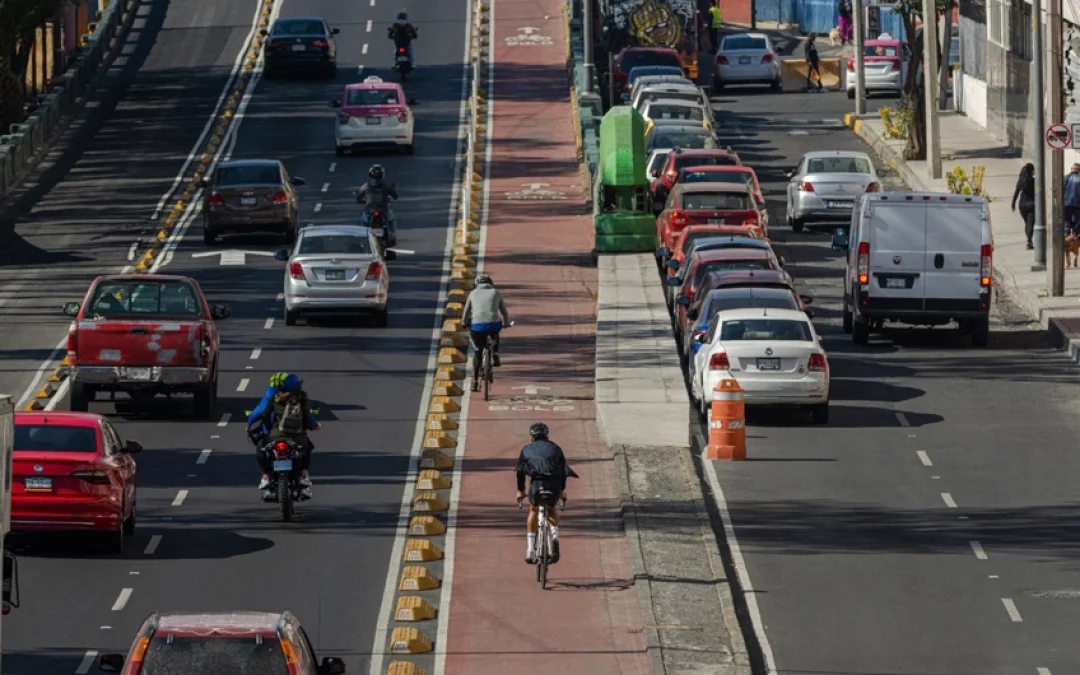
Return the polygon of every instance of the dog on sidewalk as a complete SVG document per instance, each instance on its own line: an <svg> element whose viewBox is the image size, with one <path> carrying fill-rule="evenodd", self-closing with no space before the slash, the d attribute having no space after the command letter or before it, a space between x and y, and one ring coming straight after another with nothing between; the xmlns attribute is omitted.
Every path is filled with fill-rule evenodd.
<svg viewBox="0 0 1080 675"><path fill-rule="evenodd" d="M1070 232L1065 238L1065 262L1067 268L1071 267L1074 268L1078 267L1078 258L1080 258L1080 238Z"/></svg>
<svg viewBox="0 0 1080 675"><path fill-rule="evenodd" d="M838 26L830 29L828 33L829 46L836 46L840 41L840 31Z"/></svg>

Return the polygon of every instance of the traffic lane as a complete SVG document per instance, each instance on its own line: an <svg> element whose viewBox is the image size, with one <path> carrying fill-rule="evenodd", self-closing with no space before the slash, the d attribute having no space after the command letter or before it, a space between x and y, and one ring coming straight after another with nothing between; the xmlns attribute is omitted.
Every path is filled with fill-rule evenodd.
<svg viewBox="0 0 1080 675"><path fill-rule="evenodd" d="M0 258L4 281L0 286L0 319L10 326L0 342L0 390L19 396L31 383L32 376L62 338L68 323L58 310L64 301L80 299L93 276L127 266L131 244L156 232L149 220L155 207L181 167L213 109L254 18L257 2L233 0L224 3L198 2L174 6L162 1L142 3L122 53L92 101L48 162L34 174L15 199L0 214L0 236L4 241Z"/></svg>

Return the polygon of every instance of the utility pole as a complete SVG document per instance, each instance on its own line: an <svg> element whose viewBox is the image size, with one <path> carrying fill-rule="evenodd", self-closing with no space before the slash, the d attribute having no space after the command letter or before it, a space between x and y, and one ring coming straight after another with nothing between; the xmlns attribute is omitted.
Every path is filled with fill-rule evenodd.
<svg viewBox="0 0 1080 675"><path fill-rule="evenodd" d="M593 4L594 0L582 0L583 12L582 30L583 40L583 49L584 93L591 94L593 90L594 71L593 54L594 42L593 19Z"/></svg>
<svg viewBox="0 0 1080 675"><path fill-rule="evenodd" d="M1047 234L1046 230L1045 151L1046 124L1045 107L1045 83L1046 75L1043 62L1043 31L1042 0L1033 0L1033 66L1036 82L1035 90L1034 133L1036 139L1034 160L1035 168L1035 220L1033 241L1035 256L1031 271L1043 271L1047 269Z"/></svg>
<svg viewBox="0 0 1080 675"><path fill-rule="evenodd" d="M940 140L938 98L939 94L938 79L938 58L937 13L935 0L923 0L923 39L924 57L923 84L925 95L925 104L926 158L931 179L940 179L942 175Z"/></svg>
<svg viewBox="0 0 1080 675"><path fill-rule="evenodd" d="M1064 238L1063 197L1064 163L1063 151L1055 150L1051 152L1050 174L1050 229L1048 268L1048 289L1051 297L1060 297L1064 295L1064 259L1063 242ZM1050 117L1053 123L1061 123L1063 119L1063 73L1062 69L1063 49L1062 15L1062 0L1049 0L1049 10L1047 19L1050 43L1050 57L1049 72L1045 75L1049 79ZM1036 140L1041 144L1046 141L1040 137Z"/></svg>
<svg viewBox="0 0 1080 675"><path fill-rule="evenodd" d="M864 0L853 0L854 71L855 81L855 115L862 115L866 114L866 105L864 83L864 35L865 29Z"/></svg>

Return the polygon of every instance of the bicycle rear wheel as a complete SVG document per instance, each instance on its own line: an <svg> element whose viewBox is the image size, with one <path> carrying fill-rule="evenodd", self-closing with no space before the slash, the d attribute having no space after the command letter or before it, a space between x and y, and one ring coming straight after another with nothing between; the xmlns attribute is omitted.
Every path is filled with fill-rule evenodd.
<svg viewBox="0 0 1080 675"><path fill-rule="evenodd" d="M549 550L548 539L549 541L549 528L546 522L546 514L541 513L541 524L538 533L540 548L540 552L538 562L538 579L542 590L547 590L547 585Z"/></svg>
<svg viewBox="0 0 1080 675"><path fill-rule="evenodd" d="M490 344L485 347L482 357L483 392L485 401L489 401L489 391L492 380L492 363L491 348Z"/></svg>

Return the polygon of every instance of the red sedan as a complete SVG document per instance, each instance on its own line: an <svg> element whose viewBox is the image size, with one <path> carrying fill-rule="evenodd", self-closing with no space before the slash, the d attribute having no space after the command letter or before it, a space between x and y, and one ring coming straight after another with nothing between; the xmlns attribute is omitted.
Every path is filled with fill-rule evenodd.
<svg viewBox="0 0 1080 675"><path fill-rule="evenodd" d="M673 186L681 184L710 183L721 183L746 184L754 197L762 227L766 237L768 236L768 227L769 223L767 205L754 169L744 165L729 166L711 165L688 167L680 170Z"/></svg>
<svg viewBox="0 0 1080 675"><path fill-rule="evenodd" d="M104 545L112 552L122 552L124 536L134 534L136 521L136 464L132 456L142 450L142 445L135 441L122 442L115 428L104 416L95 413L50 412L19 412L15 414L11 509L11 526L13 531L30 532L53 531L88 531L101 533Z"/></svg>
<svg viewBox="0 0 1080 675"><path fill-rule="evenodd" d="M661 246L673 251L678 233L691 225L732 225L761 228L760 215L754 198L746 184L703 183L675 186L670 195L665 209L657 218L657 239Z"/></svg>

